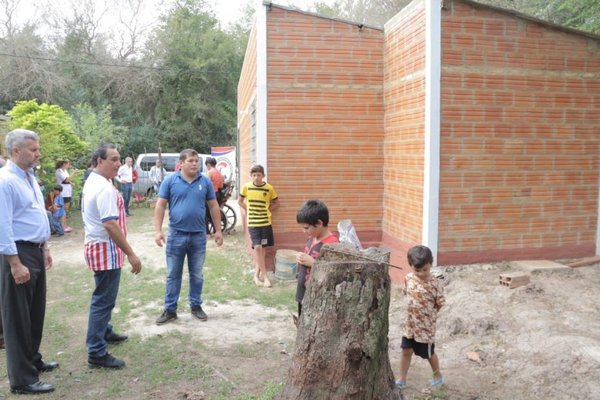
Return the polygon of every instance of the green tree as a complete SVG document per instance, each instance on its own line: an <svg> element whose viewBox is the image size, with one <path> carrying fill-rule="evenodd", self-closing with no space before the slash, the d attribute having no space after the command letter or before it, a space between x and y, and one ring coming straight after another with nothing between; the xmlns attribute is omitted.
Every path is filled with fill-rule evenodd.
<svg viewBox="0 0 600 400"><path fill-rule="evenodd" d="M324 2L317 2L314 6L318 13L326 16L333 17L366 24L367 25L378 27L383 27L385 23L406 6L412 0L382 0L378 1L362 0L336 0L332 5Z"/></svg>
<svg viewBox="0 0 600 400"><path fill-rule="evenodd" d="M10 129L22 128L34 131L40 136L41 151L42 155L41 162L41 177L45 184L53 184L54 178L55 163L59 160L77 160L89 155L87 144L81 140L73 131L71 118L60 106L43 103L39 105L35 99L28 101L20 101L7 113L11 118L9 125Z"/></svg>
<svg viewBox="0 0 600 400"><path fill-rule="evenodd" d="M156 118L162 131L161 140L166 151L177 151L184 147L191 147L201 152L209 152L211 146L233 144L236 131L236 89L243 58L243 53L234 37L221 30L217 20L204 1L198 0L184 0L176 4L173 10L166 15L153 40L152 58L161 61L160 95L156 108Z"/></svg>
<svg viewBox="0 0 600 400"><path fill-rule="evenodd" d="M71 111L73 127L74 132L83 142L87 143L90 149L96 148L100 145L106 143L113 143L119 145L123 145L126 131L125 127L114 125L111 116L111 105L103 107L97 114L90 104L77 104Z"/></svg>
<svg viewBox="0 0 600 400"><path fill-rule="evenodd" d="M482 2L500 7L512 9L547 21L596 34L600 34L600 3L596 0L481 0Z"/></svg>

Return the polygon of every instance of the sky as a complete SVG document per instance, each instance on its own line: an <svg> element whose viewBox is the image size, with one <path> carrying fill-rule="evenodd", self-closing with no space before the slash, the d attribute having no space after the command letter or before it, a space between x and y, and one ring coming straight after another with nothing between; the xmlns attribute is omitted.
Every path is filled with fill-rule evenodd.
<svg viewBox="0 0 600 400"><path fill-rule="evenodd" d="M224 28L241 17L246 4L262 4L263 0L205 0L212 5L217 17ZM24 22L40 16L44 13L43 5L51 1L60 4L60 8L68 12L69 4L80 4L86 0L6 0L10 2L17 2L18 4L16 15L19 22ZM165 3L161 0L144 0L142 12L146 21L155 21L159 15L160 6ZM285 6L292 6L304 10L308 10L317 0L273 0L273 3ZM106 3L113 3L113 7L118 7L123 4L127 3L127 0L92 0L96 5L96 9L102 9ZM333 3L334 0L319 0L328 3ZM0 10L0 21L3 19L1 14L4 10Z"/></svg>
<svg viewBox="0 0 600 400"><path fill-rule="evenodd" d="M243 8L249 2L256 4L256 1L250 0L217 0L216 2L215 11L223 26L225 26L241 17ZM318 1L316 0L272 0L273 3L285 6L293 6L307 11L311 5ZM326 3L332 3L333 1L329 1L325 0ZM259 1L262 5L262 0L258 0Z"/></svg>

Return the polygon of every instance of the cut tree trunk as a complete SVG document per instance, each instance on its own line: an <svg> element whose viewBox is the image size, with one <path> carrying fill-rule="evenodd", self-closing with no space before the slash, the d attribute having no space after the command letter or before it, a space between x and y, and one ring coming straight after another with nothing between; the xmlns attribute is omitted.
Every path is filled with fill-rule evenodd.
<svg viewBox="0 0 600 400"><path fill-rule="evenodd" d="M314 267L303 302L302 314L299 320L295 351L282 393L278 398L288 400L313 400L317 399L346 400L399 400L403 398L401 392L395 388L393 374L388 357L388 316L391 283L388 271L389 251L381 249L372 249L368 255L354 250L351 246L340 244L324 246Z"/></svg>

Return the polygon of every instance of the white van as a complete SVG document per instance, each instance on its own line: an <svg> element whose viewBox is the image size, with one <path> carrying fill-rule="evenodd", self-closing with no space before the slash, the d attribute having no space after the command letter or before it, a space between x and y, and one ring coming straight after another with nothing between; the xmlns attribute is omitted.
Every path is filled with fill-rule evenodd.
<svg viewBox="0 0 600 400"><path fill-rule="evenodd" d="M158 157L158 153L144 153L138 155L134 166L138 174L137 182L134 185L134 191L144 196L151 197L154 193L153 185L149 177L150 170L155 164ZM166 177L174 173L176 164L179 162L180 154L178 153L161 153L162 164L166 171ZM206 158L212 156L208 154L199 154L199 160L201 171L201 173L206 173L207 170L205 164L204 165Z"/></svg>

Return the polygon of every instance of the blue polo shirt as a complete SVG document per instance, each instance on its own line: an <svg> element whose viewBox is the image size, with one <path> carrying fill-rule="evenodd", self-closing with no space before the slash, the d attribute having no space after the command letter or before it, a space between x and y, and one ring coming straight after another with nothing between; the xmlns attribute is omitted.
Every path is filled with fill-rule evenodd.
<svg viewBox="0 0 600 400"><path fill-rule="evenodd" d="M190 184L183 178L180 171L174 174L167 177L160 186L159 193L159 197L167 200L169 207L169 229L172 229L185 232L195 232L206 233L206 201L216 199L214 190L210 179L200 173Z"/></svg>

